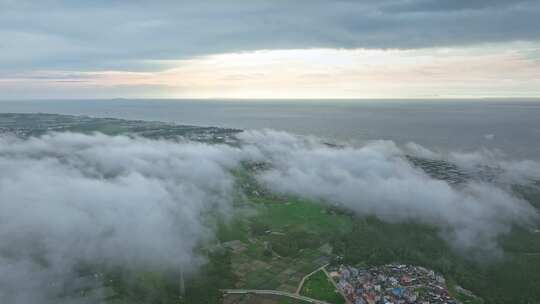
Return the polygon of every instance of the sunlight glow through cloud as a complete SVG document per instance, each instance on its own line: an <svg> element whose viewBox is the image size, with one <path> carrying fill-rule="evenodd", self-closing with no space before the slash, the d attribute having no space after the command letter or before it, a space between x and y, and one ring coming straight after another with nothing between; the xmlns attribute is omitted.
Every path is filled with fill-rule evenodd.
<svg viewBox="0 0 540 304"><path fill-rule="evenodd" d="M210 55L183 60L152 61L148 63L163 67L156 71L108 71L86 72L60 71L39 71L8 78L0 78L0 86L31 86L46 91L48 87L54 85L57 91L88 90L108 92L113 89L128 98L130 89L159 87L163 97L211 98L408 98L467 97L507 97L540 96L540 59L530 55L540 50L540 45L529 43L514 43L509 45L490 45L456 48L435 48L406 50L358 49L353 50L321 49L268 50ZM135 90L139 97L141 90Z"/></svg>

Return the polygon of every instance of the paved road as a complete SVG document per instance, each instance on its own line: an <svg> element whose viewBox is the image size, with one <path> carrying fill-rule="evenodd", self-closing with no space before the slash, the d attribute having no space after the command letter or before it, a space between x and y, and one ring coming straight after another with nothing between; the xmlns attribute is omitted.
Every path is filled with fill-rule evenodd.
<svg viewBox="0 0 540 304"><path fill-rule="evenodd" d="M276 295L281 296L288 297L304 301L309 303L320 304L331 304L331 303L307 297L292 293L274 290L263 290L241 289L225 289L221 291L227 294L253 294L272 295Z"/></svg>

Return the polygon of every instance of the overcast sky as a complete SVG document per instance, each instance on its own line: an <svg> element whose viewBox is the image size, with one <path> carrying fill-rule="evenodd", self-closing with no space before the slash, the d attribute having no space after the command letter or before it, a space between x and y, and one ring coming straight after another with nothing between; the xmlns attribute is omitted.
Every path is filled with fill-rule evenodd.
<svg viewBox="0 0 540 304"><path fill-rule="evenodd" d="M516 0L351 0L267 1L261 0L177 1L121 1L0 0L0 99L39 98L180 97L278 98L471 97L540 97L540 1Z"/></svg>

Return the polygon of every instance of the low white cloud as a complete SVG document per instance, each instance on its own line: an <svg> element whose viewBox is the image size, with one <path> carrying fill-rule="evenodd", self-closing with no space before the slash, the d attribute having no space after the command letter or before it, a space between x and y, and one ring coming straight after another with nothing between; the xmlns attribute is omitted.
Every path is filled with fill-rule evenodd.
<svg viewBox="0 0 540 304"><path fill-rule="evenodd" d="M286 193L338 204L361 215L372 215L391 223L412 221L440 227L441 234L453 248L461 251L498 253L497 236L509 232L512 225L533 225L538 218L538 213L529 203L516 197L502 187L489 183L472 181L458 187L450 185L447 181L434 179L408 162L403 151L392 142L384 141L377 141L358 148L348 147L337 149L325 145L312 139L295 138L288 134L269 131L265 132L248 132L241 135L244 140L259 147L273 165L271 169L260 174L259 179L269 188L282 193ZM436 153L411 143L408 147L418 152L423 156L433 157ZM523 169L521 173L528 171L525 167L511 163L503 163L501 168L514 172L518 169Z"/></svg>
<svg viewBox="0 0 540 304"><path fill-rule="evenodd" d="M233 181L228 170L237 165L240 159L238 149L225 146L215 146L189 142L179 143L98 135L87 135L64 133L23 140L4 137L0 139L0 271L0 298L7 303L43 303L56 294L67 281L72 279L74 268L80 261L113 266L167 268L181 267L186 271L194 270L202 260L192 252L198 244L212 238L213 231L202 218L208 211L228 213Z"/></svg>
<svg viewBox="0 0 540 304"><path fill-rule="evenodd" d="M267 161L271 169L259 172L257 177L271 190L336 204L362 215L372 215L390 223L412 221L439 227L442 236L456 249L466 252L498 252L497 237L508 232L513 225L533 225L538 218L538 213L529 203L514 196L503 184L540 179L540 165L532 161L511 162L502 160L496 153L481 152L471 155L452 153L445 156L414 144L402 148L389 141L376 141L360 147L345 146L341 147L330 146L313 137L299 137L288 133L271 131L249 131L239 134L240 146L213 145L184 141L174 142L116 136L57 133L24 140L12 137L0 137L0 289L0 298L8 303L45 303L56 296L61 285L74 278L75 266L82 262L124 267L150 267L158 269L181 267L187 271L195 271L204 258L193 252L197 246L213 239L214 229L204 218L209 211L230 214L234 178L230 171L244 161ZM493 183L472 180L462 185L453 185L433 178L407 161L406 154L416 154L425 158L450 160L462 167L474 167L478 164L496 165L503 178Z"/></svg>
<svg viewBox="0 0 540 304"><path fill-rule="evenodd" d="M508 159L504 153L498 150L481 149L477 151L463 152L448 152L444 153L430 150L415 143L407 143L404 147L404 152L414 156L434 160L446 161L456 165L466 173L472 176L481 179L488 179L502 186L514 184L522 184L529 185L540 180L540 162L531 160L524 160Z"/></svg>

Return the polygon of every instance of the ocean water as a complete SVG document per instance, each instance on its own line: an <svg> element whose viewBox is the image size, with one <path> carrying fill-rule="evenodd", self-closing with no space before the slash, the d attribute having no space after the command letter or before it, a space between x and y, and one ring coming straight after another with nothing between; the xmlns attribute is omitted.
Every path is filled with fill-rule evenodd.
<svg viewBox="0 0 540 304"><path fill-rule="evenodd" d="M314 135L334 141L344 141L356 144L371 140L392 140L399 144L413 142L438 151L472 151L482 149L497 150L514 159L540 159L540 101L536 100L398 100L349 101L323 100L312 101L306 100L268 100L262 101L236 100L140 100L116 99L114 100L84 100L0 101L0 112L35 113L37 112L162 121L193 125L231 127L245 129L262 129L267 128L286 131L306 135Z"/></svg>

